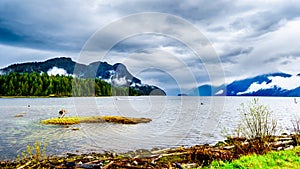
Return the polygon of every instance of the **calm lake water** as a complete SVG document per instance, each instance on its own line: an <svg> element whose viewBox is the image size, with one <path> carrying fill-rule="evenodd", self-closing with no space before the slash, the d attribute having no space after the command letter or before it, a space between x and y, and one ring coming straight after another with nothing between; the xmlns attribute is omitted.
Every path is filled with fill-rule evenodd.
<svg viewBox="0 0 300 169"><path fill-rule="evenodd" d="M54 154L59 155L67 153L81 153L110 151L123 152L140 149L151 149L155 147L162 148L180 146L190 146L198 144L213 144L225 138L224 132L224 128L230 131L236 126L239 120L239 112L237 111L241 103L246 103L252 100L253 97L148 97L109 97L87 98L0 98L0 160L13 159L24 150L28 144L32 144L36 141L43 143L47 143L47 154ZM100 124L79 124L66 128L62 126L40 124L40 120L59 116L58 111L65 108L68 112L66 116L114 115L136 117L143 117L152 118L152 122L145 124L129 125L104 123ZM272 97L260 97L259 101L264 104L269 106L273 113L274 118L278 120L279 126L282 132L291 130L292 125L291 120L296 117L300 117L300 103L294 104L294 98ZM24 117L14 117L14 115L24 113ZM78 126L80 130L74 131L70 129Z"/></svg>

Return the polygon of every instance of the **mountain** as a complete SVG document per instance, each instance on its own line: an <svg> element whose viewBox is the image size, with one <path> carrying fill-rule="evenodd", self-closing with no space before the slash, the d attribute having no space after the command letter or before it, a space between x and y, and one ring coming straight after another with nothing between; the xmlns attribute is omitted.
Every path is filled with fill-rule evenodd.
<svg viewBox="0 0 300 169"><path fill-rule="evenodd" d="M61 68L62 68L67 71L68 74L72 74L73 71L75 66L76 62L72 61L71 58L67 58L63 57L61 58L56 58L48 60L44 62L31 62L16 64L14 64L2 69L0 69L1 72L7 74L11 72L24 73L39 72L46 72L54 67Z"/></svg>
<svg viewBox="0 0 300 169"><path fill-rule="evenodd" d="M192 90L189 95L212 96L221 96L219 95L228 96L275 96L296 97L300 97L300 74L296 75L293 75L285 73L280 72L278 73L265 74L253 77L235 81L229 84L225 84L220 86L202 85Z"/></svg>
<svg viewBox="0 0 300 169"><path fill-rule="evenodd" d="M74 62L71 58L62 57L60 58L55 58L47 60L43 62L31 62L14 64L4 68L0 70L0 74L9 74L10 72L23 73L29 73L36 72L40 73L44 72L53 75L59 74L62 75L71 75L80 78L98 78L105 81L113 86L130 87L134 88L134 89L139 91L143 95L166 95L166 93L161 89L155 86L151 85L143 84L141 80L133 76L127 69L125 65L121 63L117 63L113 65L111 65L106 62L101 62L99 61L91 63L88 65L86 65Z"/></svg>

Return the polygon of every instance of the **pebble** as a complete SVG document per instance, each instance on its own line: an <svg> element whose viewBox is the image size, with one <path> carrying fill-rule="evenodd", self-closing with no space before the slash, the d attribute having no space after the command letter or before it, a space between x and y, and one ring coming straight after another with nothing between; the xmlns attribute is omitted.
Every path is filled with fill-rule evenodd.
<svg viewBox="0 0 300 169"><path fill-rule="evenodd" d="M288 147L283 150L290 150L294 148L294 146L292 145Z"/></svg>
<svg viewBox="0 0 300 169"><path fill-rule="evenodd" d="M133 161L134 166L135 165L138 165L138 162L137 161Z"/></svg>
<svg viewBox="0 0 300 169"><path fill-rule="evenodd" d="M66 162L65 165L67 167L73 167L77 165L73 162Z"/></svg>
<svg viewBox="0 0 300 169"><path fill-rule="evenodd" d="M101 167L101 165L99 164L82 164L77 166L81 167L79 168L90 169L100 169Z"/></svg>
<svg viewBox="0 0 300 169"><path fill-rule="evenodd" d="M222 148L225 150L229 150L234 148L236 146L232 145L230 146L226 146Z"/></svg>

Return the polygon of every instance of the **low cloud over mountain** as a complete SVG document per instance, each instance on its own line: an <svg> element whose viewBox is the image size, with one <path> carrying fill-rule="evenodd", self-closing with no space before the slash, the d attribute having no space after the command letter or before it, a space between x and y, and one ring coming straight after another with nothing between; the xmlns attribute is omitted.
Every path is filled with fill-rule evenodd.
<svg viewBox="0 0 300 169"><path fill-rule="evenodd" d="M265 74L254 77L248 78L242 80L238 80L226 85L225 84L220 86L202 85L190 92L190 95L213 96L221 95L232 96L289 96L300 97L300 74L296 75L293 75L285 73L273 73L271 74Z"/></svg>

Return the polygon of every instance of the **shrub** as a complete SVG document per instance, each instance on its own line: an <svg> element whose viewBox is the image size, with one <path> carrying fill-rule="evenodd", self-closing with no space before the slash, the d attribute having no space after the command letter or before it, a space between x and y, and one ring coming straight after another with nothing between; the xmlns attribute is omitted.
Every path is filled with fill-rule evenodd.
<svg viewBox="0 0 300 169"><path fill-rule="evenodd" d="M300 118L298 117L296 117L292 120L291 120L293 127L293 129L296 135L300 135Z"/></svg>
<svg viewBox="0 0 300 169"><path fill-rule="evenodd" d="M293 127L294 134L293 137L294 140L296 145L299 145L300 143L300 119L299 117L295 117L293 118L295 119L291 120Z"/></svg>
<svg viewBox="0 0 300 169"><path fill-rule="evenodd" d="M21 153L22 157L18 156L17 159L18 163L19 163L18 167L21 168L40 168L42 160L46 159L46 148L47 144L46 143L42 146L42 145L40 142L36 141L33 146L27 145L27 152L25 151ZM42 147L42 149L40 148Z"/></svg>
<svg viewBox="0 0 300 169"><path fill-rule="evenodd" d="M242 103L240 108L238 110L241 114L241 120L238 125L236 132L239 137L244 137L250 139L257 139L255 138L263 139L267 138L267 137L275 135L277 130L276 131L277 121L273 119L272 119L271 115L272 113L266 105L260 104L258 99L256 98L247 104Z"/></svg>

